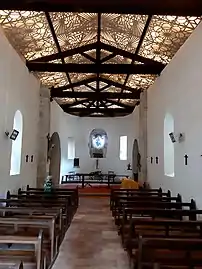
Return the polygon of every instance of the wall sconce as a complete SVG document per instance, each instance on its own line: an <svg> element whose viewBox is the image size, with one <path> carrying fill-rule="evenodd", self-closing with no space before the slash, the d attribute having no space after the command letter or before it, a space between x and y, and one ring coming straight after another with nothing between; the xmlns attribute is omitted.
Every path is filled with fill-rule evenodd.
<svg viewBox="0 0 202 269"><path fill-rule="evenodd" d="M172 143L179 142L179 143L184 142L185 138L185 134L181 133L178 134L180 135L177 135L172 132L170 133L169 134L170 138L172 142Z"/></svg>
<svg viewBox="0 0 202 269"><path fill-rule="evenodd" d="M10 135L9 131L5 131L6 138L7 137L8 137L12 140L16 140L19 133L20 132L15 129L13 129L11 135Z"/></svg>

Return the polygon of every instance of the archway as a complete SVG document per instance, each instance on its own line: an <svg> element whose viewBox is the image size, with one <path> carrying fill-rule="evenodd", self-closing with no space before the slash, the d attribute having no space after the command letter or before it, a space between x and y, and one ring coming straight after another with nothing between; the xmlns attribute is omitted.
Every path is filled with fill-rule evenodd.
<svg viewBox="0 0 202 269"><path fill-rule="evenodd" d="M140 172L141 165L141 161L140 159L141 157L139 151L138 142L136 138L133 143L132 159L132 168L133 176L136 181L138 181L138 172Z"/></svg>
<svg viewBox="0 0 202 269"><path fill-rule="evenodd" d="M60 174L61 156L61 151L60 138L58 133L56 132L54 132L51 137L49 145L49 152L50 164L49 171L53 178L53 183L54 185L58 185L60 182Z"/></svg>

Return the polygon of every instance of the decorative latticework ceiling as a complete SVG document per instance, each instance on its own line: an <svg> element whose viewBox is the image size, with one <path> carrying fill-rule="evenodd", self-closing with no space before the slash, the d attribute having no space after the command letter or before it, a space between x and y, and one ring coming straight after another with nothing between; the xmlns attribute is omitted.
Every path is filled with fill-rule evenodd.
<svg viewBox="0 0 202 269"><path fill-rule="evenodd" d="M187 17L147 15L115 14L80 13L70 13L56 12L52 13L28 11L14 11L0 10L0 22L6 35L14 47L27 61L27 67L37 75L42 84L51 88L51 95L66 112L80 116L122 116L131 113L135 106L139 104L140 92L153 84L156 78L201 21L201 17Z"/></svg>

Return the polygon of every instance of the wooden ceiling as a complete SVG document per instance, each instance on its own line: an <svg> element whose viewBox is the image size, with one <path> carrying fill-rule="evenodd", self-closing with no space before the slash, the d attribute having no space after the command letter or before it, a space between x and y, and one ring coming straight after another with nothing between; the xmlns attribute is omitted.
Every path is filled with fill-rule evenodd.
<svg viewBox="0 0 202 269"><path fill-rule="evenodd" d="M167 1L135 0L116 1L113 5L112 1L72 0L37 0L11 1L7 0L0 4L0 22L8 38L16 50L24 56L26 60L27 67L38 76L42 83L51 89L51 98L56 100L65 112L79 116L103 117L110 116L124 116L130 114L139 103L140 93L152 85L156 78L201 21L202 7L202 1L174 0Z"/></svg>

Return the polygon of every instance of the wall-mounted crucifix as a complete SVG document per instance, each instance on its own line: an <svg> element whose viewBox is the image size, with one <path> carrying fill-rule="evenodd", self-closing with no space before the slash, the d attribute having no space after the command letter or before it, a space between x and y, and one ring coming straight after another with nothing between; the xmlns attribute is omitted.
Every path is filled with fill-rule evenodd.
<svg viewBox="0 0 202 269"><path fill-rule="evenodd" d="M188 157L187 153L184 157L185 166L186 165L188 165Z"/></svg>
<svg viewBox="0 0 202 269"><path fill-rule="evenodd" d="M156 158L156 164L160 163L159 162L159 158L157 156Z"/></svg>

